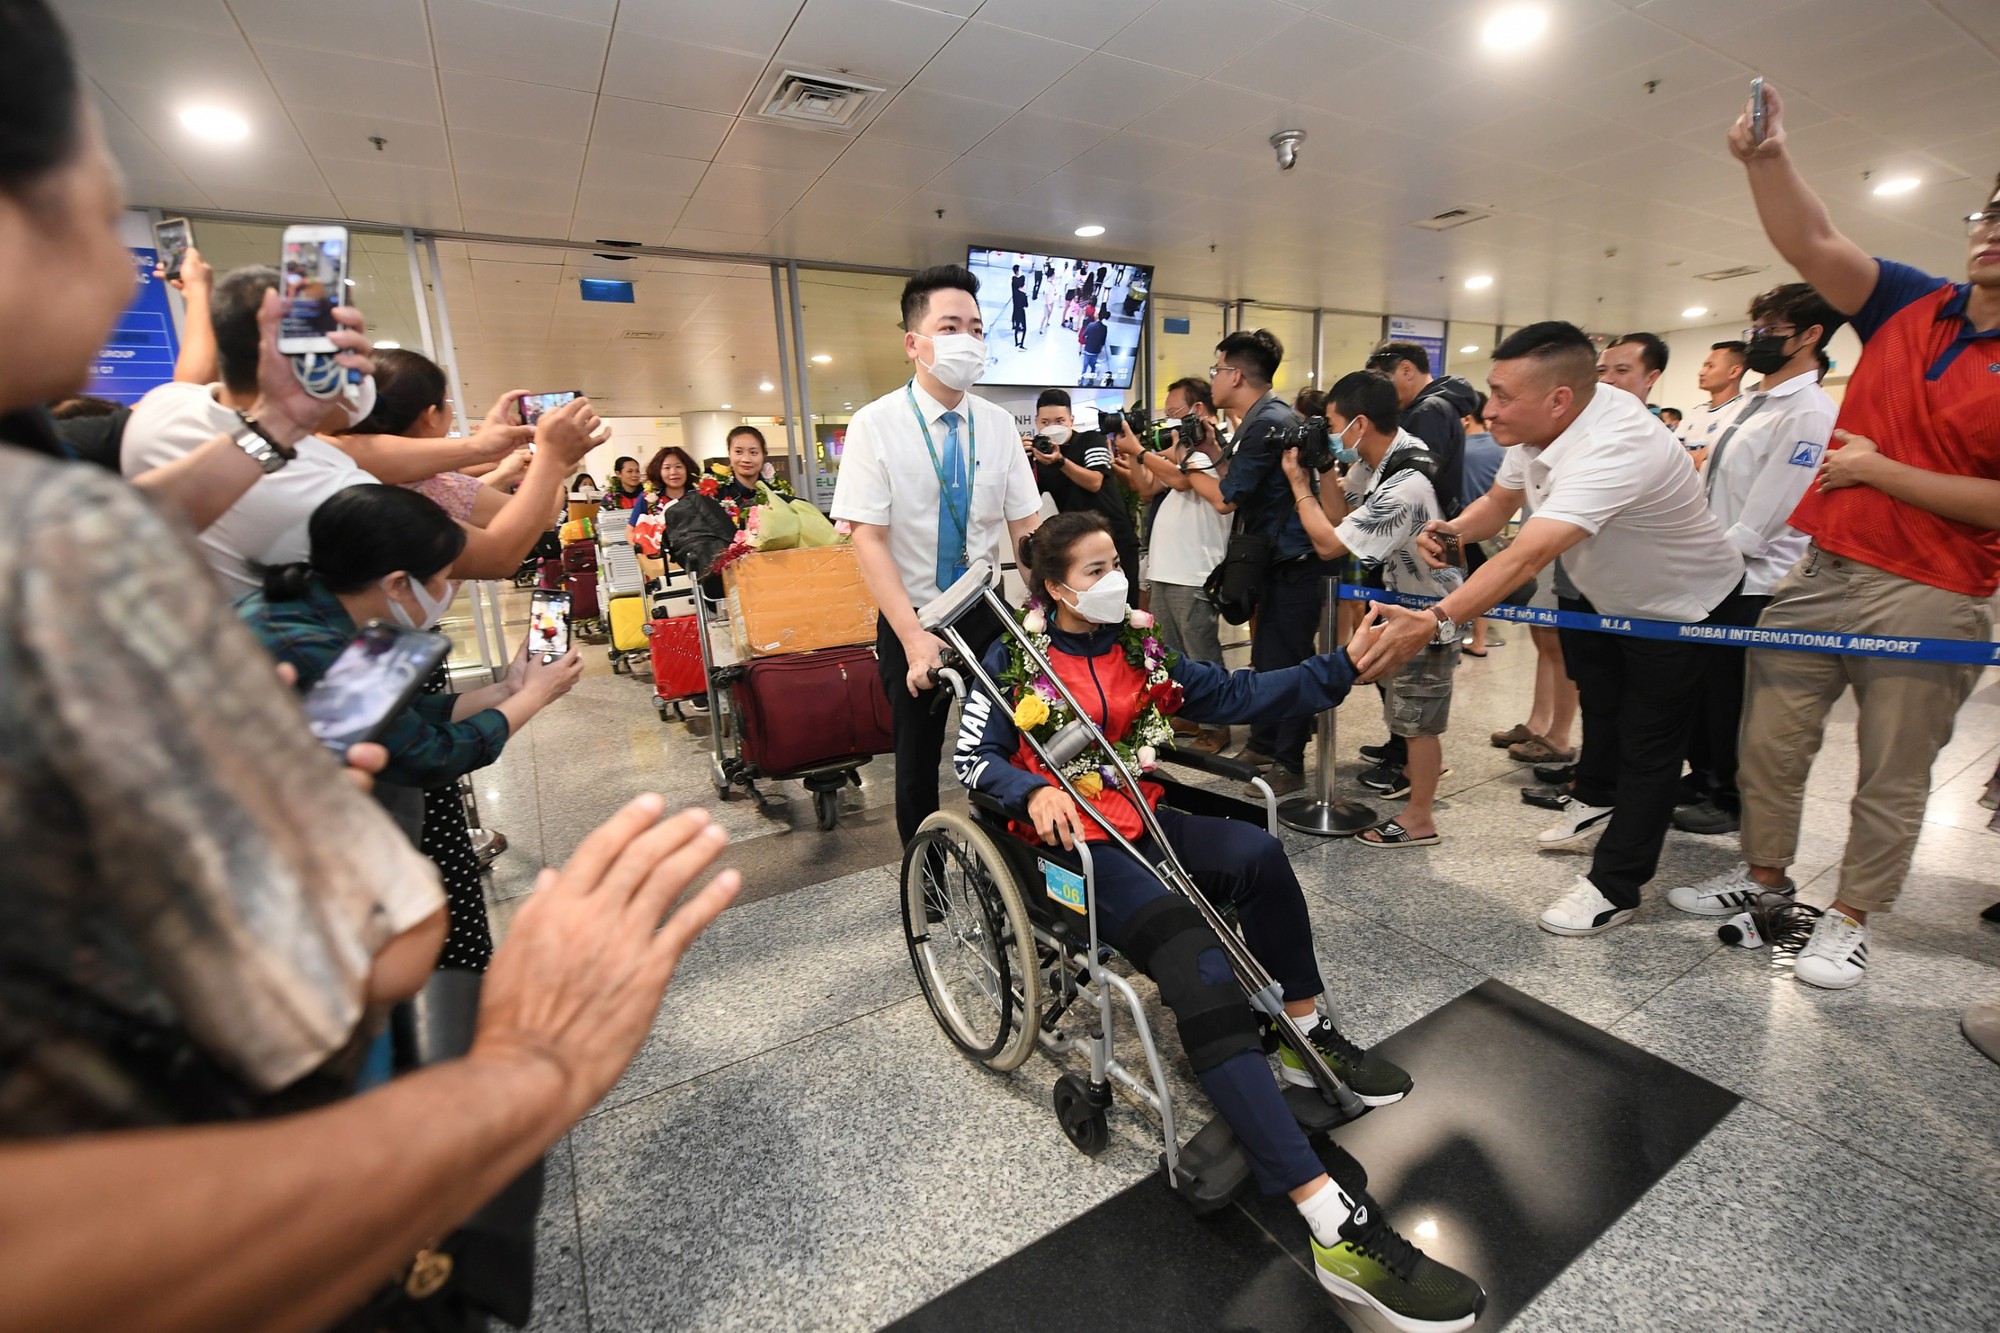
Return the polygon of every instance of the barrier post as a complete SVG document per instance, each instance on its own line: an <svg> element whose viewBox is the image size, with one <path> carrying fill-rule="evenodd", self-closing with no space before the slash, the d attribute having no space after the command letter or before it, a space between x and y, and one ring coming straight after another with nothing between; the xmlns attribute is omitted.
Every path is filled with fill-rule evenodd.
<svg viewBox="0 0 2000 1333"><path fill-rule="evenodd" d="M1311 790L1279 803L1278 820L1288 828L1322 837L1350 837L1380 822L1377 812L1370 806L1340 799L1335 792L1336 734L1336 709L1329 708L1320 714L1317 729L1317 764ZM1338 637L1338 576L1326 579L1321 643L1330 652Z"/></svg>

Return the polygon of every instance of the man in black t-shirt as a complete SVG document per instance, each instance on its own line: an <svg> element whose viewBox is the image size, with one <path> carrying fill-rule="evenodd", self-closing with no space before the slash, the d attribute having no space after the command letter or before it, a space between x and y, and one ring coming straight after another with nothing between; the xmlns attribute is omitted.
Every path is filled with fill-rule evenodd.
<svg viewBox="0 0 2000 1333"><path fill-rule="evenodd" d="M1070 396L1064 389L1047 389L1037 399L1035 436L1026 443L1039 489L1054 499L1059 512L1095 512L1107 522L1128 581L1128 600L1136 607L1139 590L1139 549L1129 494L1112 474L1112 450L1100 431L1075 431Z"/></svg>

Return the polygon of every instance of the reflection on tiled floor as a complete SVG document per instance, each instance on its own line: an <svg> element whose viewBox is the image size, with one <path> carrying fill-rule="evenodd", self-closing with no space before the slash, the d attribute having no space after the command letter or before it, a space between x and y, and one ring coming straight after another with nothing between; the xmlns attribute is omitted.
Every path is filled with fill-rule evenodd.
<svg viewBox="0 0 2000 1333"><path fill-rule="evenodd" d="M1958 1012L1972 1000L2000 995L2000 932L1977 917L2000 893L2000 841L1976 802L2000 757L2000 676L1973 696L1933 774L1934 793L1901 909L1878 920L1869 979L1852 993L1813 992L1663 903L1666 887L1734 864L1735 839L1669 835L1661 873L1633 924L1594 940L1558 939L1534 929L1533 916L1588 866L1586 855L1538 851L1534 836L1550 819L1517 799L1528 774L1485 739L1522 718L1533 673L1532 646L1518 630L1512 643L1458 671L1438 847L1390 854L1288 833L1334 1007L1358 1040L1380 1041L1491 977L1728 1089L1744 1101L1508 1325L1534 1330L1973 1329L2000 1326L2000 1073L1958 1037ZM536 1329L572 1333L657 1329L870 1329L895 1320L1126 1189L1156 1169L1152 1122L1121 1101L1107 1153L1085 1160L1062 1139L1048 1107L1056 1068L1041 1056L1005 1077L955 1055L916 991L896 909L890 760L871 762L835 833L819 835L797 784L771 784L775 805L715 798L704 738L655 718L646 681L611 675L599 648L574 695L539 718L478 781L481 815L513 840L492 887L498 931L544 862L559 862L617 801L649 788L712 811L759 882L692 951L632 1072L555 1153L543 1219ZM1853 785L1852 708L1841 704L1813 778L1797 875L1810 901L1831 899ZM1339 712L1339 766L1351 788L1356 746L1384 735L1374 691L1359 691ZM1247 1289L1220 1303L1229 1327L1258 1328L1270 1294Z"/></svg>

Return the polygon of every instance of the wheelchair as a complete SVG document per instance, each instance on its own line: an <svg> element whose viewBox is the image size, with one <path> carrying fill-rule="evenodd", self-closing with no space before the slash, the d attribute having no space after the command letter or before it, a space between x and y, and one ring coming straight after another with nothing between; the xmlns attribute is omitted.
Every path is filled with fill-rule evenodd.
<svg viewBox="0 0 2000 1333"><path fill-rule="evenodd" d="M965 1054L998 1073L1019 1070L1039 1046L1060 1065L1081 1055L1089 1072L1067 1069L1054 1082L1053 1106L1061 1131L1077 1149L1093 1157L1107 1148L1114 1084L1155 1116L1159 1124L1163 1178L1198 1214L1223 1207L1251 1182L1251 1164L1220 1114L1184 1141L1162 1058L1140 995L1110 964L1114 954L1098 937L1091 844L1079 841L1074 851L1029 842L1016 835L997 801L970 791L970 814L941 810L925 820L903 855L901 900L906 942L924 996L945 1035ZM960 698L977 687L1004 708L1011 705L954 626L969 610L986 603L1045 677L1063 690L1074 720L1046 744L1024 737L1086 816L1193 905L1220 940L1239 981L1265 1022L1267 1050L1286 1043L1299 1053L1318 1086L1285 1090L1286 1103L1307 1132L1323 1132L1368 1110L1284 1013L1280 988L1245 946L1229 911L1214 907L1180 864L1151 811L1140 803L1147 835L1137 846L1105 822L1062 775L1062 765L1096 745L1136 790L1136 780L1027 638L995 591L996 572L983 560L918 614L921 624L951 645L938 684ZM1248 782L1262 791L1263 806L1154 772L1147 778L1166 789L1162 804L1189 814L1247 819L1277 834L1275 795L1254 768L1217 756L1165 749L1160 761ZM1116 1057L1114 1036L1120 1008L1128 1015L1147 1067L1137 1071Z"/></svg>

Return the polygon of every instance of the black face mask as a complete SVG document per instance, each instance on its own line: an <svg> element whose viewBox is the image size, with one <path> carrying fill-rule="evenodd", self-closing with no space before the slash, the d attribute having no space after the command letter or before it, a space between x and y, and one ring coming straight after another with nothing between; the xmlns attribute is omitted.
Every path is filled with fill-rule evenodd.
<svg viewBox="0 0 2000 1333"><path fill-rule="evenodd" d="M1746 365L1749 370L1761 375L1774 373L1782 369L1794 355L1785 349L1792 335L1760 334L1748 341L1746 352Z"/></svg>

